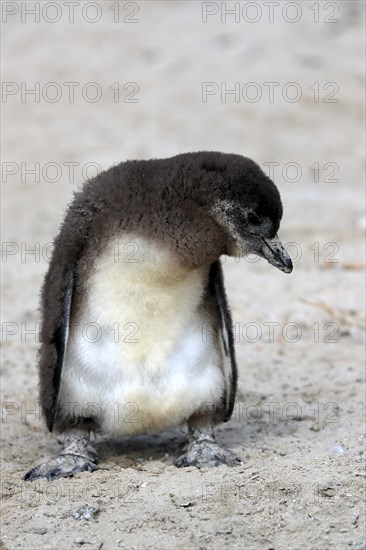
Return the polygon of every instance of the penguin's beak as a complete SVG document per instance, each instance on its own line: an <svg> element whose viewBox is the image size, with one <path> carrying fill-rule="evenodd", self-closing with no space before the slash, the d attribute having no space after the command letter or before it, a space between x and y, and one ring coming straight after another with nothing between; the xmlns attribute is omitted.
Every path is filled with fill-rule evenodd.
<svg viewBox="0 0 366 550"><path fill-rule="evenodd" d="M269 263L286 273L291 273L293 268L292 261L283 245L277 235L271 239L266 239L260 236L260 238L263 244L261 252L261 255L267 259Z"/></svg>

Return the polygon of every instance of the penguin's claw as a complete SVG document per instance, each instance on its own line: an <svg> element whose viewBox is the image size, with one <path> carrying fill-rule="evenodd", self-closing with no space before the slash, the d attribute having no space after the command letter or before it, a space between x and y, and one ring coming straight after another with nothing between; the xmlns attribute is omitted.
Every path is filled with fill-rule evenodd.
<svg viewBox="0 0 366 550"><path fill-rule="evenodd" d="M70 454L62 454L51 460L49 462L43 463L33 468L27 473L24 475L23 480L28 481L33 481L38 479L45 478L49 481L52 481L61 478L70 477L77 473L87 471L92 472L99 469L98 465L88 457Z"/></svg>
<svg viewBox="0 0 366 550"><path fill-rule="evenodd" d="M179 467L195 466L199 468L208 467L217 467L224 463L229 466L242 465L244 462L231 451L220 446L211 438L205 439L200 437L189 442L185 452L176 459L174 460L174 464Z"/></svg>

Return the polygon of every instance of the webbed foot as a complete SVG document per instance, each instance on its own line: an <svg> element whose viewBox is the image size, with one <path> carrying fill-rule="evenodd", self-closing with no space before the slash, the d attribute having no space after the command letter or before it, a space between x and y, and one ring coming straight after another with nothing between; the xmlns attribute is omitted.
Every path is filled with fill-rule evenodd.
<svg viewBox="0 0 366 550"><path fill-rule="evenodd" d="M229 466L242 465L244 462L231 451L217 444L212 430L204 431L192 431L184 453L174 460L174 464L178 467L195 466L199 468L206 467L216 467L225 464Z"/></svg>
<svg viewBox="0 0 366 550"><path fill-rule="evenodd" d="M90 444L88 438L80 435L67 435L64 440L63 448L61 452L57 457L35 467L25 474L23 478L26 481L33 481L38 479L45 478L49 481L65 477L70 477L79 472L87 471L92 472L98 469L99 458L95 450Z"/></svg>
<svg viewBox="0 0 366 550"><path fill-rule="evenodd" d="M57 457L47 462L41 464L31 469L28 473L24 475L23 479L27 481L33 481L41 478L45 478L49 481L64 477L70 477L79 472L87 471L91 472L98 469L97 464L83 457L75 455L60 455Z"/></svg>

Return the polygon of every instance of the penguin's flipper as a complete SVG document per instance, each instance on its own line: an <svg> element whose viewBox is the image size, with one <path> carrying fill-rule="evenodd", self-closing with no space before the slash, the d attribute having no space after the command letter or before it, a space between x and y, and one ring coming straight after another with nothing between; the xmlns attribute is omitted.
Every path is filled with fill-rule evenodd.
<svg viewBox="0 0 366 550"><path fill-rule="evenodd" d="M224 284L224 280L221 261L217 259L211 266L209 276L209 285L210 293L214 298L218 307L220 322L220 331L222 339L224 358L224 370L226 386L223 421L228 421L232 414L234 406L237 384L237 368L234 345L234 340L231 315L226 295Z"/></svg>
<svg viewBox="0 0 366 550"><path fill-rule="evenodd" d="M43 289L43 319L42 342L39 361L41 389L41 402L49 431L52 431L56 415L61 380L61 376L69 334L70 314L72 302L74 282L74 264L69 264L60 269L55 261L46 277Z"/></svg>

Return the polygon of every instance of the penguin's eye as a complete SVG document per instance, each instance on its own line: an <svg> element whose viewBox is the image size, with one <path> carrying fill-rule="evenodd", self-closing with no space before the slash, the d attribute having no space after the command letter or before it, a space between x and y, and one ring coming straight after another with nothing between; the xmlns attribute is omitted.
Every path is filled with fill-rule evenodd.
<svg viewBox="0 0 366 550"><path fill-rule="evenodd" d="M260 224L260 220L256 214L254 213L249 213L247 216L247 220L249 224L254 225L258 225Z"/></svg>

